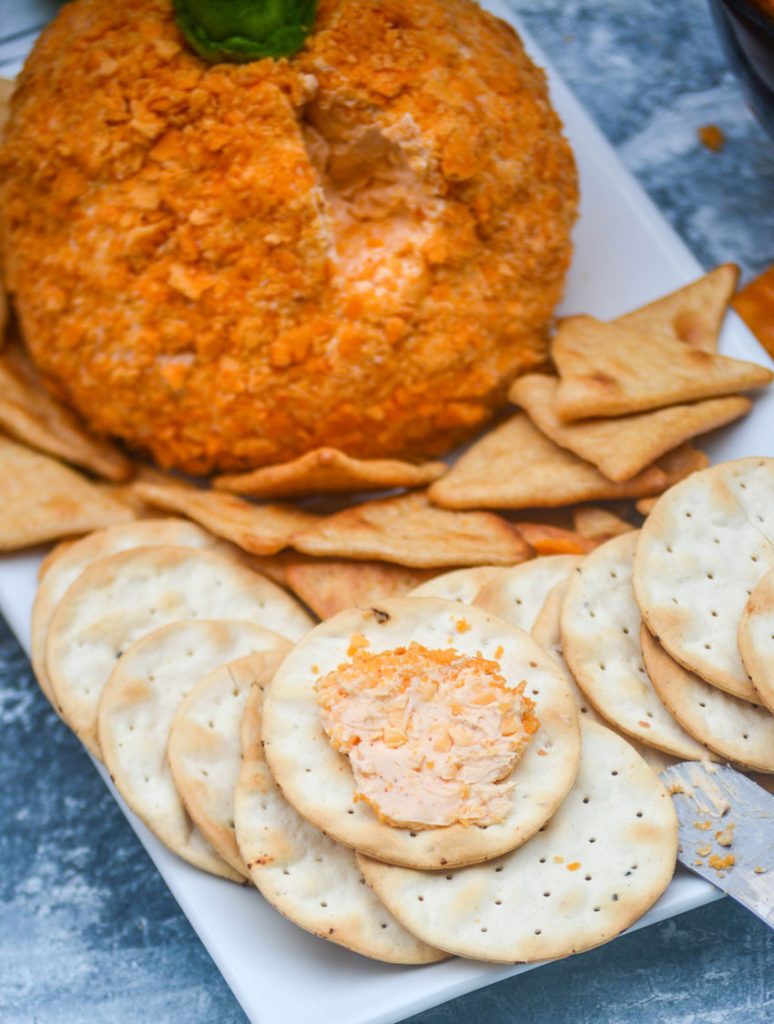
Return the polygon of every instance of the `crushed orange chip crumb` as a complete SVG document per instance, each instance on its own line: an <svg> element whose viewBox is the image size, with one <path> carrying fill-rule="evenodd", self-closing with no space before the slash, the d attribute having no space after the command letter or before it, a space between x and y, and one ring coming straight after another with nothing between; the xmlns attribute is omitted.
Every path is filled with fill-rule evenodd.
<svg viewBox="0 0 774 1024"><path fill-rule="evenodd" d="M723 149L725 145L726 139L725 135L721 128L715 124L707 124L700 127L697 132L700 141L704 146L712 151L717 152Z"/></svg>
<svg viewBox="0 0 774 1024"><path fill-rule="evenodd" d="M731 304L769 354L774 356L774 264L751 281L734 296Z"/></svg>
<svg viewBox="0 0 774 1024"><path fill-rule="evenodd" d="M367 648L370 644L369 640L361 633L357 633L352 635L347 653L351 657L363 648Z"/></svg>
<svg viewBox="0 0 774 1024"><path fill-rule="evenodd" d="M727 869L733 866L736 862L735 856L733 854L729 854L723 857L714 854L709 857L708 866L719 872Z"/></svg>
<svg viewBox="0 0 774 1024"><path fill-rule="evenodd" d="M567 864L566 866L568 871L575 871L579 870L581 866L581 862L574 861Z"/></svg>

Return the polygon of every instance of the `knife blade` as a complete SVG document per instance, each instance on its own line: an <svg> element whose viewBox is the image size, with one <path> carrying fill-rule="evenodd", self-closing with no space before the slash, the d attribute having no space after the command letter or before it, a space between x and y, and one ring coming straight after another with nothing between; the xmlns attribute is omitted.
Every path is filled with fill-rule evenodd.
<svg viewBox="0 0 774 1024"><path fill-rule="evenodd" d="M660 776L673 798L679 821L679 841L678 860L685 866L734 898L774 929L774 796L735 769L707 762L687 761L662 770Z"/></svg>

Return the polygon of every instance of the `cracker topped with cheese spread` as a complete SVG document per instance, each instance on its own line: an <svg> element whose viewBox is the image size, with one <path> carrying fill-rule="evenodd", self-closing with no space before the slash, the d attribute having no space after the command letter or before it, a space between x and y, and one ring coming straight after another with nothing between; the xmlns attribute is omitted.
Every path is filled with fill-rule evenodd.
<svg viewBox="0 0 774 1024"><path fill-rule="evenodd" d="M299 813L339 842L387 862L431 869L483 861L521 844L544 825L569 790L579 766L580 746L577 718L570 689L548 655L527 634L479 608L433 598L395 598L373 607L349 609L318 625L285 658L268 690L262 734L267 761L286 798Z"/></svg>

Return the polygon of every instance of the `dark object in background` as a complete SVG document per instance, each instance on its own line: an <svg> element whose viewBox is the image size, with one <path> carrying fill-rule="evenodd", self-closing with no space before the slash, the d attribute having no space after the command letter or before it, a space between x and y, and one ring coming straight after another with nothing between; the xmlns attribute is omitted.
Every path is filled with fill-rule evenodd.
<svg viewBox="0 0 774 1024"><path fill-rule="evenodd" d="M765 0L754 2L750 0L710 0L711 9L730 65L745 89L750 106L770 136L774 139L774 12L774 8Z"/></svg>

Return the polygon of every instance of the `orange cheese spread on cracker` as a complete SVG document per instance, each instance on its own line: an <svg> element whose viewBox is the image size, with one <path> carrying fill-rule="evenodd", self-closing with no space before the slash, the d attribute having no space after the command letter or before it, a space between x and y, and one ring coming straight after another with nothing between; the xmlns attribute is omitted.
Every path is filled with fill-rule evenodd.
<svg viewBox="0 0 774 1024"><path fill-rule="evenodd" d="M317 681L315 686L323 727L335 749L347 755L356 781L356 799L366 801L382 821L395 826L421 829L459 824L484 826L498 823L507 817L514 782L506 781L539 724L533 712L535 703L523 694L525 683L509 687L496 661L460 653L454 649L434 650L413 642L408 646L377 653L350 646L350 659Z"/></svg>

